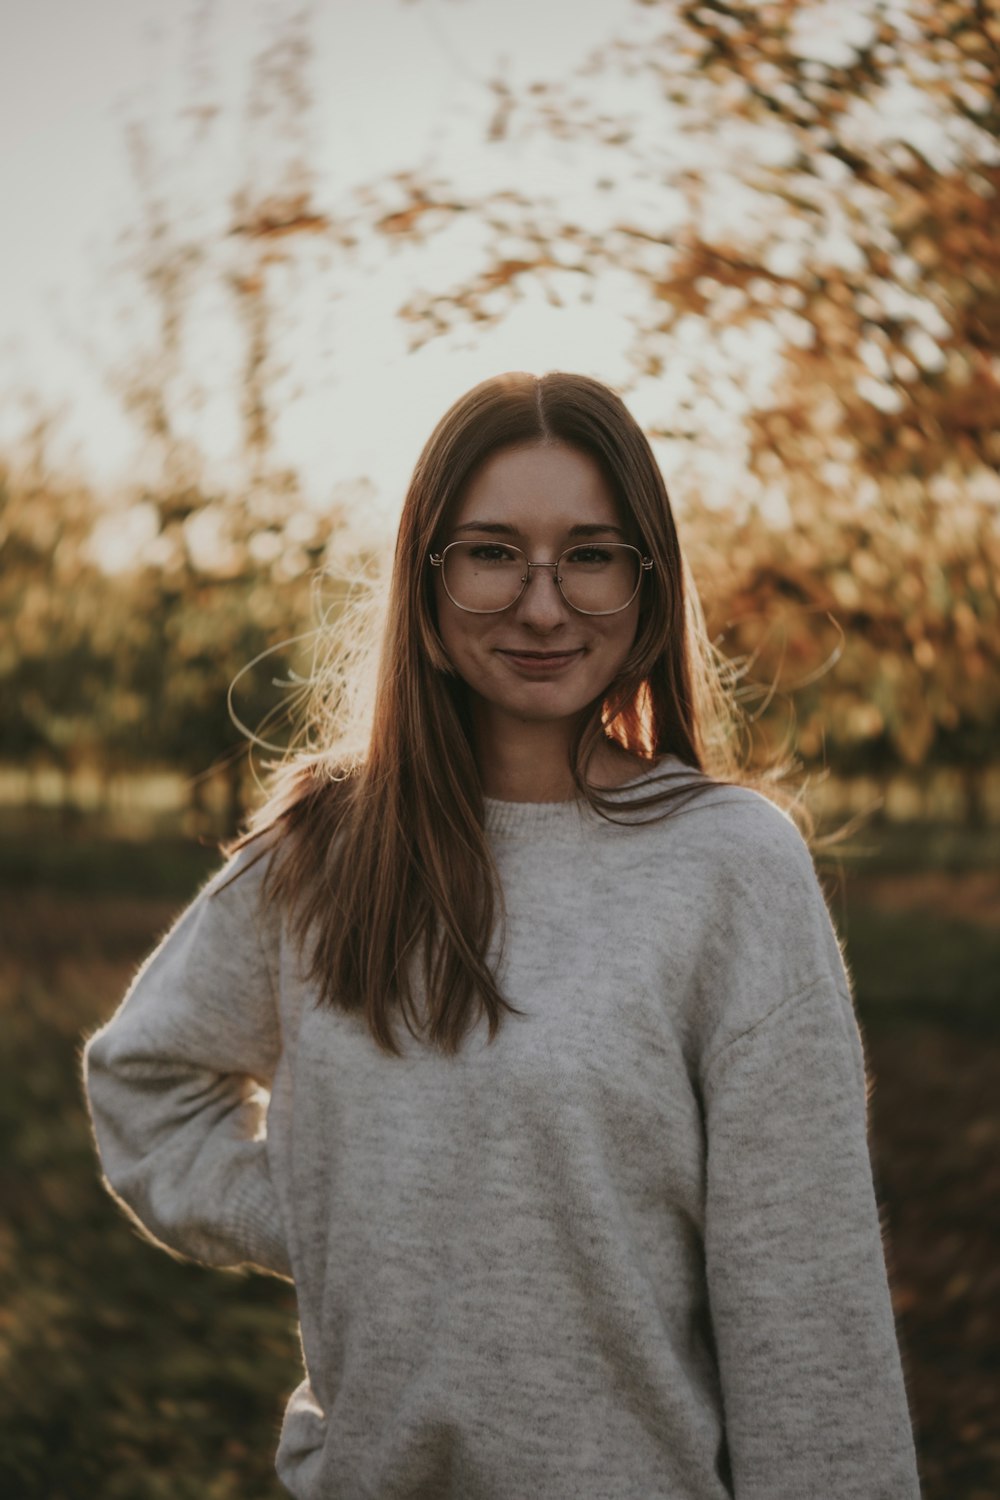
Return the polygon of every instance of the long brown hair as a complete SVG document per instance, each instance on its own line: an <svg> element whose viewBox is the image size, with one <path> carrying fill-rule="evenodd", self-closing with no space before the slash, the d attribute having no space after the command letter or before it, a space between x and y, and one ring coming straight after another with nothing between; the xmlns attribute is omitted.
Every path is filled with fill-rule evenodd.
<svg viewBox="0 0 1000 1500"><path fill-rule="evenodd" d="M663 816L707 785L755 780L739 768L738 719L725 663L708 641L697 595L689 581L665 484L645 435L618 395L597 380L558 371L539 377L517 371L483 381L453 404L435 427L413 470L399 526L367 753L349 760L337 744L291 758L277 770L269 796L229 853L270 832L261 847L274 850L263 891L287 909L321 1005L360 1011L380 1048L398 1054L394 1020L399 1014L412 1035L452 1054L475 1019L485 1012L491 1040L511 1005L500 992L485 956L503 908L491 851L484 829L484 804L464 683L451 668L440 640L428 554L440 546L470 478L487 457L505 447L543 442L564 442L594 458L655 566L645 577L634 649L572 744L571 765L577 793L599 814L614 819L622 799L588 785L587 768L603 736L645 762L670 752L699 773L692 784L651 783L645 796L629 799L630 809L660 808Z"/></svg>

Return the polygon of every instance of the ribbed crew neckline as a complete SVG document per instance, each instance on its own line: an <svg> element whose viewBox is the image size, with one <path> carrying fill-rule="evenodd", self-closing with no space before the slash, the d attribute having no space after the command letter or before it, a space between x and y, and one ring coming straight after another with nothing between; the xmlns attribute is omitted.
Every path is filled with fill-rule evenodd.
<svg viewBox="0 0 1000 1500"><path fill-rule="evenodd" d="M550 802L516 802L486 796L484 800L484 827L487 833L509 835L521 833L553 832L557 830L580 832L586 827L606 822L581 798ZM669 752L664 755L651 767L632 780L610 790L623 794L640 791L658 772L693 770Z"/></svg>

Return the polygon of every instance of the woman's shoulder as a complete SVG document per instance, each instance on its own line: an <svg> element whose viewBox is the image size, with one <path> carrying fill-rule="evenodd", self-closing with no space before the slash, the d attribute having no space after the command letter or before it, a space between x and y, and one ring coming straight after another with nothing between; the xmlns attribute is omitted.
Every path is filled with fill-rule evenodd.
<svg viewBox="0 0 1000 1500"><path fill-rule="evenodd" d="M788 809L749 784L725 781L709 776L674 756L664 756L627 787L620 788L628 802L660 793L670 797L670 817L664 820L664 839L675 851L679 844L715 857L723 866L752 863L774 869L790 866L799 871L812 866L812 857L805 839Z"/></svg>
<svg viewBox="0 0 1000 1500"><path fill-rule="evenodd" d="M285 836L277 825L246 833L220 845L221 862L207 882L206 891L214 895L238 883L242 891L258 890L264 885L268 872L272 868Z"/></svg>
<svg viewBox="0 0 1000 1500"><path fill-rule="evenodd" d="M247 834L220 846L221 861L202 887L193 904L213 913L211 925L220 924L220 929L248 934L253 930L264 947L279 939L282 926L282 910L275 879L288 838L287 831L279 827L267 827Z"/></svg>
<svg viewBox="0 0 1000 1500"><path fill-rule="evenodd" d="M810 851L803 835L788 809L750 784L715 782L706 789L702 806L707 830L732 857L758 861L801 864L811 862Z"/></svg>
<svg viewBox="0 0 1000 1500"><path fill-rule="evenodd" d="M775 1007L824 984L850 1007L851 986L843 950L809 845L789 811L750 785L717 783L707 786L674 820L666 819L665 857L674 862L664 889L683 888L682 906L697 937L700 1019L698 1023L706 1056L720 1051L725 1041L751 1029Z"/></svg>

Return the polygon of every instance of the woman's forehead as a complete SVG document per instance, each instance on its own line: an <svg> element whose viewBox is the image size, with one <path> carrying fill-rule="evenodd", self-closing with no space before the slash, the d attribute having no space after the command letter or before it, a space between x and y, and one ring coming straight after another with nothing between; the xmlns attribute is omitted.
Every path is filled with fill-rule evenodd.
<svg viewBox="0 0 1000 1500"><path fill-rule="evenodd" d="M566 529L581 523L621 528L624 524L615 496L598 464L589 454L563 443L541 443L502 449L484 461L469 479L452 519L452 527L466 527L477 521L487 524L508 524L525 533L551 528Z"/></svg>

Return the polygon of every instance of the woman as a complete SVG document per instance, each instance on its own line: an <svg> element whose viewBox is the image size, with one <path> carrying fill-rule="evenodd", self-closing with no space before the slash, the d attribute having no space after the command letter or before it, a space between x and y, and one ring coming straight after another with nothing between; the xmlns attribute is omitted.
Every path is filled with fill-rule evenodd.
<svg viewBox="0 0 1000 1500"><path fill-rule="evenodd" d="M718 729L719 698L662 479L643 433L612 391L582 376L510 374L480 384L446 413L419 458L403 508L369 749L352 763L336 749L292 762L246 836L143 967L115 1016L86 1042L83 1070L108 1187L158 1243L207 1265L252 1265L295 1281L306 1376L288 1402L275 1464L282 1483L300 1500L529 1500L899 1499L919 1495L916 1464L867 1145L865 1063L844 963L807 846L787 815L739 779Z"/></svg>

